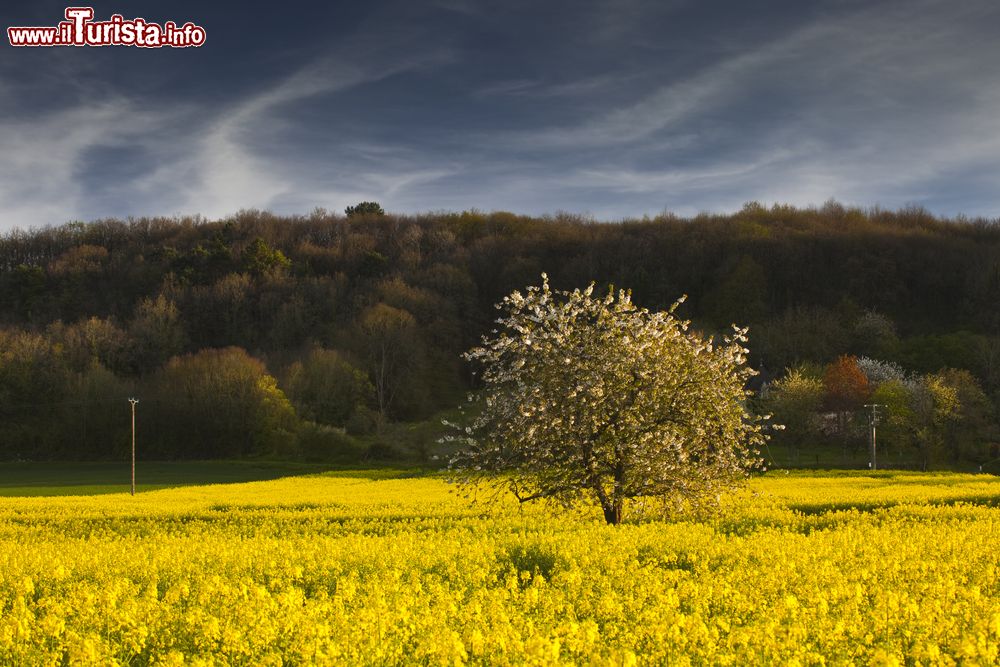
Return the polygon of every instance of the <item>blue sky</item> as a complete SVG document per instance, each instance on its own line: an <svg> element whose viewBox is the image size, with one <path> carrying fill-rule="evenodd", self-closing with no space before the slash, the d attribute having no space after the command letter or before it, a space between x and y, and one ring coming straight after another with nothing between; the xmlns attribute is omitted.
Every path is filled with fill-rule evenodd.
<svg viewBox="0 0 1000 667"><path fill-rule="evenodd" d="M121 0L93 4L98 20L116 13L162 23L192 21L207 28L206 46L194 49L78 48L13 49L3 39L0 60L0 229L123 216L200 214L215 219L249 207L304 214L319 206L336 211L360 200L377 199L388 211L505 210L534 214L567 211L609 220L665 212L731 211L751 200L809 205L833 198L847 204L892 207L916 204L945 215L1000 216L1000 4L991 0L879 2L843 0L756 3L665 0L543 2L448 0L435 1L172 3ZM57 24L66 4L4 2L0 15L5 26Z"/></svg>

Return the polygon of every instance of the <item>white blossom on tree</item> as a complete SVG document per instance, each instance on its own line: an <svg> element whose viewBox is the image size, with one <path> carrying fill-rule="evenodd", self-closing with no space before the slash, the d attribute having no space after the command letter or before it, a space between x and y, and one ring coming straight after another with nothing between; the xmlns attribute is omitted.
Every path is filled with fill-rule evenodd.
<svg viewBox="0 0 1000 667"><path fill-rule="evenodd" d="M893 381L904 382L908 379L907 374L900 365L894 362L879 360L867 357L860 357L857 361L857 365L865 375L871 387L876 387L885 382Z"/></svg>
<svg viewBox="0 0 1000 667"><path fill-rule="evenodd" d="M552 291L543 273L543 285L507 295L497 307L504 312L492 334L463 356L480 367L482 384L476 415L460 434L447 439L461 444L449 465L462 485L512 491L521 502L546 498L568 506L584 500L598 503L608 523L618 524L629 506L656 504L664 509L685 503L703 504L718 498L721 492L739 485L750 468L760 464L758 449L766 439L761 421L745 410L746 380L756 372L746 366L746 330L738 328L720 344L689 330L689 323L673 317L683 298L665 312L651 312L633 305L629 292L609 290L606 296L594 298L594 284L584 290Z"/></svg>

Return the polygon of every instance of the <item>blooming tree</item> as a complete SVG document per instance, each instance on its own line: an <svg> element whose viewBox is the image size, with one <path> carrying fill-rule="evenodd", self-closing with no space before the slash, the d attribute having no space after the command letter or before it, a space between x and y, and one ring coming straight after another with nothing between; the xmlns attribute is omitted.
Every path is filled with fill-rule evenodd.
<svg viewBox="0 0 1000 667"><path fill-rule="evenodd" d="M907 380L908 375L900 365L894 362L875 359L867 357L861 357L856 360L857 366L866 377L870 389L874 390L878 386L886 382L892 381L903 382Z"/></svg>
<svg viewBox="0 0 1000 667"><path fill-rule="evenodd" d="M567 505L590 500L600 505L607 523L620 523L628 501L668 508L680 503L704 504L743 480L748 469L759 464L758 448L766 439L761 422L745 411L746 381L755 372L745 365L745 329L737 329L720 344L689 330L689 323L672 315L683 299L665 312L652 312L635 306L626 290L594 298L594 284L585 290L552 291L543 273L543 285L507 295L497 307L505 313L492 333L464 357L480 366L483 387L475 417L456 439L461 445L450 466L465 486L511 490L520 502L546 498Z"/></svg>

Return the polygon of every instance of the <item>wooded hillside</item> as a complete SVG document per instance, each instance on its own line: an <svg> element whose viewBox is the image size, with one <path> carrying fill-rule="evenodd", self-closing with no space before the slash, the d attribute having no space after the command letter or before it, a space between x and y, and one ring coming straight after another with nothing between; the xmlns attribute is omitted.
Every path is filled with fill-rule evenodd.
<svg viewBox="0 0 1000 667"><path fill-rule="evenodd" d="M299 218L246 210L226 220L172 219L108 220L5 234L0 247L0 458L114 458L127 447L127 395L139 396L146 456L161 458L364 455L353 436L368 437L383 423L421 421L460 402L472 378L458 356L491 328L495 302L512 290L538 283L543 270L556 288L582 287L593 281L632 289L635 303L653 309L666 308L683 293L690 297L679 313L707 332L725 331L731 322L750 326L751 363L773 381L795 367L816 378L842 354L894 363L913 376L963 368L987 401L976 442L991 440L1000 386L1000 226L995 221L939 219L918 208L893 211L851 209L832 203L818 209L748 205L733 215L598 222L567 215L545 218L473 212L409 216L357 214L349 218L321 211ZM960 455L982 459L990 454L983 448Z"/></svg>

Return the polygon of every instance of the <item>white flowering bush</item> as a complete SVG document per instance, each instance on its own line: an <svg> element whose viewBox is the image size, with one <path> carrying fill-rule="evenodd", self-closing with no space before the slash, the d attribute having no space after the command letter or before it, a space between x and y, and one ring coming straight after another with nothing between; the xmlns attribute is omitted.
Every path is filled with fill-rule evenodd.
<svg viewBox="0 0 1000 667"><path fill-rule="evenodd" d="M886 382L894 381L904 383L909 379L907 374L900 365L894 362L875 359L867 357L861 357L856 361L857 365L865 375L871 387L876 387Z"/></svg>
<svg viewBox="0 0 1000 667"><path fill-rule="evenodd" d="M582 501L598 503L608 523L616 524L631 510L669 511L687 505L705 506L744 479L749 468L760 464L758 449L766 439L762 423L745 410L746 381L755 372L746 365L746 330L737 328L720 343L689 330L689 323L673 316L682 299L662 313L636 307L625 290L594 297L594 284L585 290L552 291L544 274L542 285L508 295L497 307L504 312L496 329L464 357L479 367L482 391L471 399L478 404L470 423L453 440L460 445L449 466L466 489L510 490L521 502L546 498L568 506Z"/></svg>

